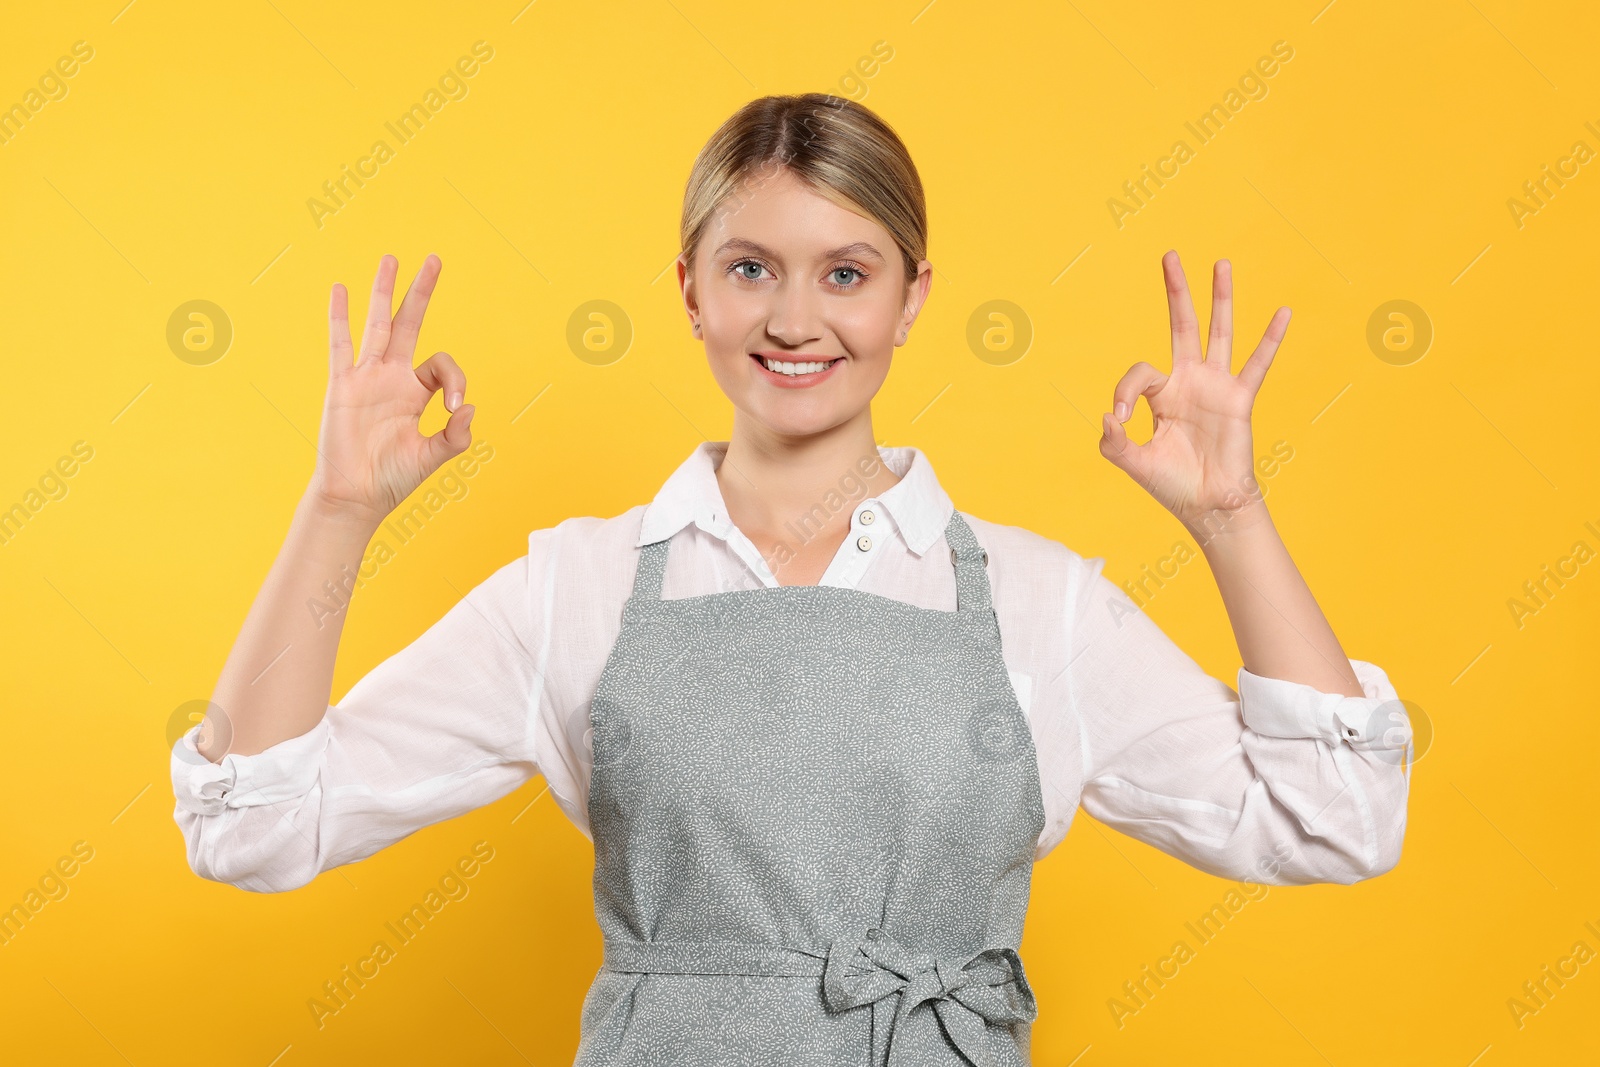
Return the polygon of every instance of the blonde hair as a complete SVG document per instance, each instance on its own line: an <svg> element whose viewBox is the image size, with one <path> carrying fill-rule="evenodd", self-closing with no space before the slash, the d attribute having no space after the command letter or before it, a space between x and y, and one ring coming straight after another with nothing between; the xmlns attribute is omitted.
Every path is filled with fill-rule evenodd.
<svg viewBox="0 0 1600 1067"><path fill-rule="evenodd" d="M927 225L923 186L908 151L894 130L873 111L856 102L821 93L764 96L746 103L715 132L697 155L687 182L680 225L680 241L690 272L694 267L695 252L706 228L718 215L736 212L744 203L745 186L757 186L777 168L792 173L825 198L850 211L875 220L894 237L902 255L907 286L915 279L919 262L926 257Z"/></svg>

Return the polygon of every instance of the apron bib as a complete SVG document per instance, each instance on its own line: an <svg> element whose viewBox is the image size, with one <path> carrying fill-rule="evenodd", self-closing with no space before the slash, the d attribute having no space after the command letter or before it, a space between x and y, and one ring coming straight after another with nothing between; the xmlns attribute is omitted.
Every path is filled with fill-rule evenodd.
<svg viewBox="0 0 1600 1067"><path fill-rule="evenodd" d="M670 538L643 546L631 597L592 702L593 766L588 806L595 855L594 894L605 959L584 1000L576 1067L671 1064L1021 1067L1036 1003L1018 957L1037 841L1045 823L1035 747L1003 662L983 550L958 512L946 527L959 595L956 612L924 609L863 591L827 586L777 586L665 600L660 597Z"/></svg>

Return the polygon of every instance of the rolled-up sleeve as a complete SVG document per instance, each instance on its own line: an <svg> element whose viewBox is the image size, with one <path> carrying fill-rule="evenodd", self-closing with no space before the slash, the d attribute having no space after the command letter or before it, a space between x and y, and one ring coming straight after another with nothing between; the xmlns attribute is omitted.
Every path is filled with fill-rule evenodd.
<svg viewBox="0 0 1600 1067"><path fill-rule="evenodd" d="M424 827L496 801L539 773L530 738L529 709L533 694L527 556L503 566L464 597L413 642L366 674L308 732L251 755L230 754L214 765L196 752L197 725L174 743L170 762L176 821L184 836L190 869L203 877L255 892L285 891L307 884L321 872L362 859Z"/></svg>
<svg viewBox="0 0 1600 1067"><path fill-rule="evenodd" d="M1071 597L1074 616L1067 674L1083 740L1083 809L1100 821L1211 874L1258 884L1350 883L1382 874L1397 865L1405 832L1413 733L1405 708L1382 668L1362 660L1349 661L1364 691L1361 698L1323 692L1308 685L1239 671L1237 691L1209 675L1102 573L1103 558L1084 559L1084 570Z"/></svg>

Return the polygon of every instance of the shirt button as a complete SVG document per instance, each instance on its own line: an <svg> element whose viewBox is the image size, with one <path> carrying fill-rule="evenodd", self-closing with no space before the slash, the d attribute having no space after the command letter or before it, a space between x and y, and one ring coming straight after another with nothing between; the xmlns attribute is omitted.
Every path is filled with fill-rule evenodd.
<svg viewBox="0 0 1600 1067"><path fill-rule="evenodd" d="M863 535L857 539L856 543L859 550L863 552L870 551L872 544L870 537Z"/></svg>
<svg viewBox="0 0 1600 1067"><path fill-rule="evenodd" d="M869 510L865 510L860 515L859 521L864 525L871 525L875 520L875 516L873 512Z"/></svg>

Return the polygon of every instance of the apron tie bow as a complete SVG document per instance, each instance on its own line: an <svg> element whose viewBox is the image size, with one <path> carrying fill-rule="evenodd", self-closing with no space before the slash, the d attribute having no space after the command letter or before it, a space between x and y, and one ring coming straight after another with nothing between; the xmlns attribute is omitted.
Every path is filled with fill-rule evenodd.
<svg viewBox="0 0 1600 1067"><path fill-rule="evenodd" d="M1038 1011L1018 954L1010 948L986 948L963 962L913 950L875 928L836 937L830 945L824 972L824 998L829 1010L837 1012L870 1004L872 1017L873 1063L881 1067L926 1064L936 1048L947 1050L951 1045L971 1067L994 1067L986 1024L1035 1020ZM926 1003L932 1011L916 1011Z"/></svg>

